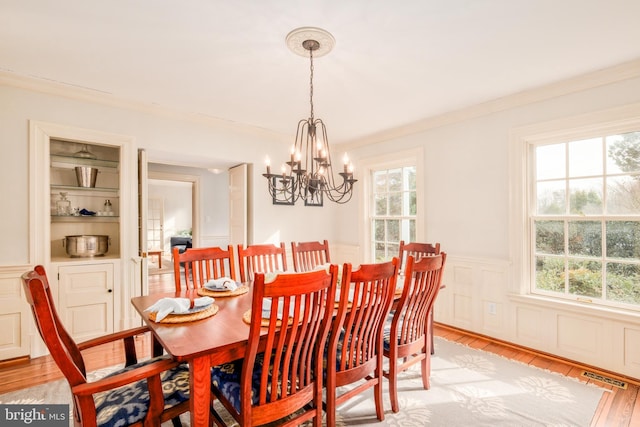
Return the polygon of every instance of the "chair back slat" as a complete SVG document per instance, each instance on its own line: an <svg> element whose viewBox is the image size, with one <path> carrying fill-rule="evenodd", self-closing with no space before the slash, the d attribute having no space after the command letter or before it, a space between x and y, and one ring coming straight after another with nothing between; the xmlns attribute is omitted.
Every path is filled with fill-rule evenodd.
<svg viewBox="0 0 640 427"><path fill-rule="evenodd" d="M331 266L329 274L324 270L297 274L280 274L271 283L265 283L264 273L256 273L254 285L248 347L243 363L241 383L242 396L251 396L256 357L262 357L264 364L259 382L258 403L252 406L251 399L243 398L241 402L241 412L250 425L263 424L291 414L309 402L314 402L316 414L321 417L322 375L322 359L316 356L325 346L333 314L337 276L337 266ZM263 308L267 301L270 307L269 317L264 319Z"/></svg>
<svg viewBox="0 0 640 427"><path fill-rule="evenodd" d="M282 241L279 246L271 244L251 245L245 248L243 245L238 245L238 257L241 282L253 281L256 273L269 273L287 270L285 245Z"/></svg>
<svg viewBox="0 0 640 427"><path fill-rule="evenodd" d="M222 277L228 277L235 281L236 279L234 251L232 246L229 244L226 250L218 247L198 248L190 248L180 254L178 248L173 248L174 275L176 288L176 292L183 290L200 288L210 280ZM184 275L184 282L181 280Z"/></svg>
<svg viewBox="0 0 640 427"><path fill-rule="evenodd" d="M295 272L299 272L312 271L317 267L331 262L328 241L324 240L322 243L318 242L291 242L293 263Z"/></svg>

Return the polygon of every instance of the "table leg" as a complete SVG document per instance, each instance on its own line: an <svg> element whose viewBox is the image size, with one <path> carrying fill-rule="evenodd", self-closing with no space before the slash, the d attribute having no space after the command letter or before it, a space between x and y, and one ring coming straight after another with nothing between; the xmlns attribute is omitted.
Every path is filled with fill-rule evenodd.
<svg viewBox="0 0 640 427"><path fill-rule="evenodd" d="M190 400L191 426L209 426L211 388L210 383L211 381L210 366L209 360L207 356L193 359L189 362L190 374Z"/></svg>

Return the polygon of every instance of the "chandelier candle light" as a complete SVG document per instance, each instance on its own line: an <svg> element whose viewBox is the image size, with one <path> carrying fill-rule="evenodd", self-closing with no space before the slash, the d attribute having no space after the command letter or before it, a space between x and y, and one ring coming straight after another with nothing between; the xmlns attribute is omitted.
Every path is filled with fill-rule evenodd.
<svg viewBox="0 0 640 427"><path fill-rule="evenodd" d="M324 197L336 203L346 203L352 198L353 185L357 180L353 178L353 167L345 153L343 171L337 174L343 179L334 179L334 175L326 128L322 120L314 117L313 98L313 58L322 56L330 52L336 42L331 34L319 28L305 27L291 31L286 38L287 45L294 53L310 57L310 118L299 120L295 142L291 150L289 160L282 165L280 174L271 174L271 166L268 157L266 163L266 173L262 175L267 178L269 191L274 204L294 205L297 200L304 200L306 206L322 206Z"/></svg>

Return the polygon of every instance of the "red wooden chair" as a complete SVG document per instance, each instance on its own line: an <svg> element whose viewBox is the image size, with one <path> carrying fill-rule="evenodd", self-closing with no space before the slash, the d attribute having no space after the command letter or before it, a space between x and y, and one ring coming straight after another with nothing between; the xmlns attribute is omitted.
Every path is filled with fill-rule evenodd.
<svg viewBox="0 0 640 427"><path fill-rule="evenodd" d="M401 240L399 248L400 272L405 272L405 266L408 256L413 256L415 261L419 261L422 257L440 254L440 243L421 243L413 242L405 244L403 240ZM434 354L433 337L432 333L433 329L433 313L431 309L429 316L429 329L431 345L431 354Z"/></svg>
<svg viewBox="0 0 640 427"><path fill-rule="evenodd" d="M389 359L389 370L384 372L384 376L388 378L390 398L393 412L399 412L397 392L398 373L407 369L416 363L421 362L422 383L425 389L429 389L431 346L432 346L429 316L441 286L442 274L446 259L446 253L422 258L417 262L412 255L407 258L403 291L394 311L391 323L385 327L384 336L384 350L383 355ZM402 363L397 363L400 358Z"/></svg>
<svg viewBox="0 0 640 427"><path fill-rule="evenodd" d="M285 421L285 425L298 425L313 418L315 427L322 426L322 358L315 355L322 354L333 317L338 266L332 265L329 274L323 270L305 273L280 274L271 283L265 283L265 275L257 272L254 284L248 345L244 358L237 361L212 368L212 393L242 427L266 424L288 417ZM212 414L217 424L225 425L219 413L212 407ZM270 307L265 314L265 302ZM263 335L266 327L267 335Z"/></svg>
<svg viewBox="0 0 640 427"><path fill-rule="evenodd" d="M189 410L189 373L187 364L180 364L167 357L154 358L138 364L135 349L134 337L149 331L146 327L135 328L76 344L64 327L57 314L44 268L37 265L34 270L26 273L22 277L26 298L31 307L37 328L58 368L62 371L71 389L73 400L75 426L91 427L112 425L127 426L159 425L170 419L174 419L174 425L181 425L177 416ZM126 356L126 367L100 380L88 383L85 365L81 351L116 340L123 340Z"/></svg>
<svg viewBox="0 0 640 427"><path fill-rule="evenodd" d="M241 245L238 245L238 255L240 275L241 282L253 281L255 273L269 273L287 270L285 245L282 241L279 246L268 244L251 245L245 248Z"/></svg>
<svg viewBox="0 0 640 427"><path fill-rule="evenodd" d="M233 247L229 244L226 251L219 247L199 248L191 248L180 254L178 247L173 249L174 275L176 288L176 292L180 292L182 288L182 284L181 279L183 275L181 272L181 266L184 266L184 284L185 290L191 288L195 289L200 288L210 280L222 277L228 277L236 281L235 263Z"/></svg>
<svg viewBox="0 0 640 427"><path fill-rule="evenodd" d="M328 241L324 240L322 243L318 242L291 242L293 263L295 272L313 271L317 266L329 263L331 262Z"/></svg>
<svg viewBox="0 0 640 427"><path fill-rule="evenodd" d="M384 420L384 414L382 396L383 328L394 298L399 258L394 258L391 262L361 265L358 270L352 271L351 263L344 265L337 313L330 334L328 351L325 355L326 383L326 421L328 426L334 426L336 421L336 407L356 395L373 386L377 419ZM358 382L360 384L338 396L336 388Z"/></svg>

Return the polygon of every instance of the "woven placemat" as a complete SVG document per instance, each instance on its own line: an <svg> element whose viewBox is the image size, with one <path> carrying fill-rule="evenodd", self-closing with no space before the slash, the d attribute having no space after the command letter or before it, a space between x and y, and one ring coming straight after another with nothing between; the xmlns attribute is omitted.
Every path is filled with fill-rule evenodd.
<svg viewBox="0 0 640 427"><path fill-rule="evenodd" d="M338 309L340 305L340 301L335 301L334 304L334 308L337 309ZM348 302L347 305L347 309L350 310L353 304L352 302Z"/></svg>
<svg viewBox="0 0 640 427"><path fill-rule="evenodd" d="M212 305L201 311L189 314L170 314L168 315L158 323L182 323L189 322L206 318L215 315L219 311L219 307L213 303ZM157 312L151 312L149 315L149 319L155 322Z"/></svg>
<svg viewBox="0 0 640 427"><path fill-rule="evenodd" d="M245 323L250 325L251 323L251 309L250 309L243 314L242 318ZM261 326L264 327L268 327L269 325L269 319L267 318L262 318L261 322ZM281 320L276 320L276 325L277 327L281 326L282 322ZM292 320L290 317L290 324Z"/></svg>
<svg viewBox="0 0 640 427"><path fill-rule="evenodd" d="M246 285L241 285L234 290L220 291L214 291L204 288L197 288L197 294L201 296L220 297L236 296L244 294L249 291L249 287Z"/></svg>

